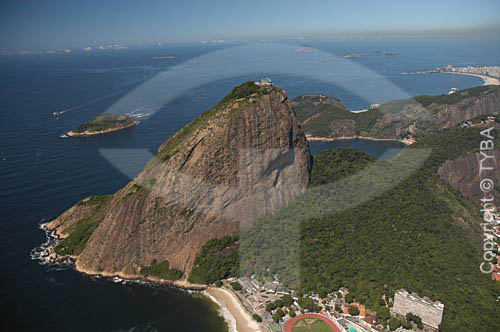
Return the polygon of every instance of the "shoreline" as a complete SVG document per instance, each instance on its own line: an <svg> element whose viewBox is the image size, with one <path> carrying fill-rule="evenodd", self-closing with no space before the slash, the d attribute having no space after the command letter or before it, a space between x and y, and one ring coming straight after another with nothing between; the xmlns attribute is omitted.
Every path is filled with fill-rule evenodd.
<svg viewBox="0 0 500 332"><path fill-rule="evenodd" d="M306 139L309 141L315 141L330 142L340 140L351 140L358 139L376 141L396 141L402 143L406 145L410 145L414 143L415 141L416 140L406 139L399 139L381 138L367 137L355 135L356 136L351 136L329 137L325 137L306 135Z"/></svg>
<svg viewBox="0 0 500 332"><path fill-rule="evenodd" d="M488 76L477 74L469 73L455 72L442 71L438 72L427 72L423 74L441 74L439 73L446 74L452 74L465 75L478 77L482 79L483 79L483 86L488 85L500 85L500 80L496 78Z"/></svg>
<svg viewBox="0 0 500 332"><path fill-rule="evenodd" d="M109 272L103 271L99 272L86 269L78 266L77 256L58 256L53 250L55 246L64 238L58 235L57 229L52 229L48 227L49 221L48 223L40 224L39 228L45 232L47 240L44 244L32 250L31 258L40 261L42 265L48 264L59 265L64 265L72 267L77 272L90 276L95 276L107 278L119 278L126 282L143 283L148 283L152 285L172 287L189 291L202 291L206 290L208 286L203 284L192 284L185 279L175 280L168 280L155 277L146 277L139 275L126 274L121 272Z"/></svg>
<svg viewBox="0 0 500 332"><path fill-rule="evenodd" d="M33 249L30 256L34 260L40 261L42 265L46 264L67 266L72 268L76 271L90 277L107 278L114 282L127 283L135 283L159 287L172 287L190 292L199 292L204 295L215 304L219 308L219 312L227 324L229 332L259 332L263 331L260 324L254 320L240 302L238 298L230 291L225 289L201 284L194 284L190 283L186 280L167 280L151 277L146 277L134 275L130 275L119 272L112 273L103 271L101 272L90 271L78 266L77 257L73 256L60 256L56 255L53 249L62 239L59 235L56 229L52 229L46 226L51 222L39 224L39 228L45 232L47 239L42 245Z"/></svg>
<svg viewBox="0 0 500 332"><path fill-rule="evenodd" d="M231 332L259 332L263 331L259 323L257 323L243 307L234 294L223 288L213 287L209 286L203 293L210 295L208 297L221 308L221 312L229 327Z"/></svg>

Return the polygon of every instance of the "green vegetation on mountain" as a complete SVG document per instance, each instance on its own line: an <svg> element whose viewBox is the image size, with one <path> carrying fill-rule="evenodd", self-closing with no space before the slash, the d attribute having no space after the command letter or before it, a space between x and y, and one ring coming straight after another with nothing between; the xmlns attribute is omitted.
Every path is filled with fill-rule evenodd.
<svg viewBox="0 0 500 332"><path fill-rule="evenodd" d="M102 114L97 116L85 123L75 128L72 132L78 134L98 132L110 130L115 129L120 129L128 127L138 123L130 117L126 115L106 114Z"/></svg>
<svg viewBox="0 0 500 332"><path fill-rule="evenodd" d="M239 237L237 235L233 236L227 236L220 239L211 239L203 246L202 250L198 255L189 277L189 282L208 284L216 282L218 280L227 278L233 276L239 276L239 251L237 250Z"/></svg>
<svg viewBox="0 0 500 332"><path fill-rule="evenodd" d="M478 148L481 137L478 129L463 129L455 128L428 136L407 148L392 160L376 161L360 152L353 152L357 157L349 163L336 162L340 170L332 169L330 162L339 156L345 156L350 150L328 152L314 156L311 184L317 184L294 202L274 215L260 219L250 231L240 234L240 270L247 275L254 275L263 281L270 280L275 276L287 286L305 293L320 293L331 292L343 286L350 290L349 298L364 304L370 309L383 313L386 308L380 300L383 294L393 298L395 290L403 288L442 302L446 307L441 329L454 332L476 330L487 331L500 329L500 309L496 302L500 287L479 271L479 265L482 259L481 236L477 226L480 220L479 207L440 179L436 172L443 162ZM455 222L453 215L472 216L465 226ZM403 172L405 166L416 165L413 171L400 177L396 174ZM369 196L371 188L383 188L377 195ZM426 157L423 162L411 158L419 153ZM332 174L333 183L328 183L328 174Z"/></svg>
<svg viewBox="0 0 500 332"><path fill-rule="evenodd" d="M156 260L153 260L150 266L142 267L140 271L141 275L146 276L144 277L153 276L158 277L162 279L169 280L179 280L182 276L182 272L174 268L169 268L169 262L166 260L160 263L157 263Z"/></svg>
<svg viewBox="0 0 500 332"><path fill-rule="evenodd" d="M360 113L353 113L344 108L338 99L314 95L297 97L293 101L294 109L298 119L302 124L305 132L309 135L323 137L352 136L357 135L366 136L374 125L378 119L382 117L382 113L376 109ZM338 123L339 127L335 127Z"/></svg>
<svg viewBox="0 0 500 332"><path fill-rule="evenodd" d="M81 219L74 225L65 229L63 233L70 234L59 243L58 243L54 250L56 254L61 256L68 255L77 255L81 253L90 237L98 226L102 220L101 219L97 219L93 216L89 216Z"/></svg>
<svg viewBox="0 0 500 332"><path fill-rule="evenodd" d="M113 195L94 195L79 201L76 205L77 207L90 208L90 212L86 217L82 218L70 226L64 228L62 233L68 236L58 243L54 250L56 254L61 256L68 255L77 255L81 253L90 237L101 222L103 217L99 212L111 201Z"/></svg>
<svg viewBox="0 0 500 332"><path fill-rule="evenodd" d="M79 201L76 205L79 206L93 206L98 210L105 206L113 197L113 195L93 195L89 197Z"/></svg>
<svg viewBox="0 0 500 332"><path fill-rule="evenodd" d="M368 154L352 148L338 148L340 149L329 150L317 153L313 157L313 163L310 186L316 186L339 180L344 177L357 172L376 160L376 158Z"/></svg>

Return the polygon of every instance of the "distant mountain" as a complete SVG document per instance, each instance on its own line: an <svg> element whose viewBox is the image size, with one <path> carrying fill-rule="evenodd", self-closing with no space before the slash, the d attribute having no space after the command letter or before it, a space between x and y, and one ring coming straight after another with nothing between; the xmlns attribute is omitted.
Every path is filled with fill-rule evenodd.
<svg viewBox="0 0 500 332"><path fill-rule="evenodd" d="M294 98L293 105L298 117L301 122L307 135L325 137L329 138L358 136L387 139L398 139L410 136L418 138L428 133L455 126L465 121L481 116L500 114L500 86L481 86L459 91L451 95L429 96L422 96L401 100L396 100L386 103L362 113L349 113L338 100L326 96L310 95Z"/></svg>

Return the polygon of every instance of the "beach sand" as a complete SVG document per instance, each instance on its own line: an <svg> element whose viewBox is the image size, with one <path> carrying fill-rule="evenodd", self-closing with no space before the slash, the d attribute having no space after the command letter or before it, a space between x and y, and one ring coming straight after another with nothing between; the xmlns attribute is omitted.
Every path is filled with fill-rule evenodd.
<svg viewBox="0 0 500 332"><path fill-rule="evenodd" d="M464 75L475 76L483 79L484 83L483 85L500 85L500 80L498 79L487 76L476 74L469 73L451 72L443 72L441 73L456 74Z"/></svg>
<svg viewBox="0 0 500 332"><path fill-rule="evenodd" d="M261 328L260 324L253 320L249 313L246 311L231 292L222 288L208 287L206 291L209 295L213 296L217 301L227 308L236 321L236 330L239 332L258 332L265 331Z"/></svg>

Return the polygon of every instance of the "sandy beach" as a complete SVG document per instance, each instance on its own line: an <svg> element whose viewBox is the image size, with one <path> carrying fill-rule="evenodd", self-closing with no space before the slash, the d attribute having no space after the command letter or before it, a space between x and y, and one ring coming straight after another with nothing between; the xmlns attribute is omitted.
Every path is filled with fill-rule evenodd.
<svg viewBox="0 0 500 332"><path fill-rule="evenodd" d="M469 73L453 72L443 72L441 73L456 74L464 75L475 76L483 79L484 83L483 85L500 85L500 80L498 79L487 76L476 74Z"/></svg>
<svg viewBox="0 0 500 332"><path fill-rule="evenodd" d="M218 304L226 308L234 319L236 323L236 332L259 332L263 331L260 326L260 324L253 320L249 313L245 310L232 293L226 289L214 287L208 287L206 292L217 300ZM227 323L231 326L230 322Z"/></svg>

